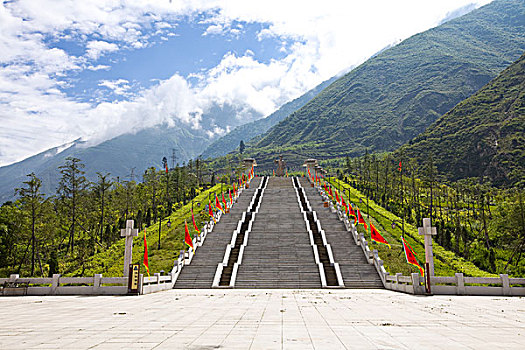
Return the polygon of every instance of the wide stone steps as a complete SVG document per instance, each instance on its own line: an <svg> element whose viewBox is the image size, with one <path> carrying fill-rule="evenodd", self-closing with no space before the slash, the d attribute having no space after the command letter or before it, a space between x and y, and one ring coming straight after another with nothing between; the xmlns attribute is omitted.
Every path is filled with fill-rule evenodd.
<svg viewBox="0 0 525 350"><path fill-rule="evenodd" d="M250 233L248 237L248 243L244 250L242 262L239 266L235 284L235 288L320 288L321 284L318 266L315 263L313 251L296 195L291 178L279 178L270 178Z"/></svg>

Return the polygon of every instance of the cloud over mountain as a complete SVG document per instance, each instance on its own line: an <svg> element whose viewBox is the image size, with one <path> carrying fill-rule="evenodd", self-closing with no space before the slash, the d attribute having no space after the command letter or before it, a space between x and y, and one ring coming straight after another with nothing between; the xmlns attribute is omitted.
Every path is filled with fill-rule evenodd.
<svg viewBox="0 0 525 350"><path fill-rule="evenodd" d="M362 61L386 45L437 24L453 10L469 4L471 0L450 0L430 2L412 0L401 3L386 1L348 2L268 1L262 2L226 1L96 0L90 1L21 0L0 3L0 117L3 127L0 131L0 165L8 164L51 147L81 138L93 144L121 134L160 124L184 123L192 128L205 128L210 137L224 132L229 126L203 120L203 115L215 105L229 104L236 107L238 119L245 118L243 111L254 111L260 115L267 115L287 101L298 96L330 77ZM185 34L183 24L192 25L200 23L204 37L213 39L215 47L202 55L218 55L212 66L203 65L184 75L176 71L150 86L144 81L132 81L124 76L108 77L133 52L151 47ZM242 51L228 48L232 40L240 40L253 25L260 25L256 36L244 42ZM81 94L89 94L92 89L95 95L111 94L111 99L82 99ZM99 78L88 87L84 75L89 73ZM477 6L489 0L474 1ZM269 38L273 47L265 46ZM210 57L194 57L197 61Z"/></svg>

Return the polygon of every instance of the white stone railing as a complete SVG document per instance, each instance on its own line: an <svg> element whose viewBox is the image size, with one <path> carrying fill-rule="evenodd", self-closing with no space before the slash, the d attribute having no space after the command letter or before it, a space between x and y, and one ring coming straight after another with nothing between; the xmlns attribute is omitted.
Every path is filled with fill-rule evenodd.
<svg viewBox="0 0 525 350"><path fill-rule="evenodd" d="M307 211L311 212L318 231L321 236L323 244L327 251L330 265L334 268L337 277L338 287L344 288L344 283L339 264L335 262L330 244L328 244L324 230L321 228L320 221L318 220L316 212L312 210L310 203L306 194L299 181L297 179L297 188L294 184L296 195L307 230L314 255L315 261L319 269L320 278L322 287L326 289L327 285L326 278L323 264L320 262L318 248L313 239L313 235L307 215ZM303 194L306 206L308 210L306 211L303 209L301 203L299 191Z"/></svg>
<svg viewBox="0 0 525 350"><path fill-rule="evenodd" d="M8 278L0 278L0 287L1 291L0 295L97 295L118 295L127 294L128 290L128 277L104 277L100 274L96 274L91 277L68 277L55 274L50 278L22 278L17 274L13 274Z"/></svg>

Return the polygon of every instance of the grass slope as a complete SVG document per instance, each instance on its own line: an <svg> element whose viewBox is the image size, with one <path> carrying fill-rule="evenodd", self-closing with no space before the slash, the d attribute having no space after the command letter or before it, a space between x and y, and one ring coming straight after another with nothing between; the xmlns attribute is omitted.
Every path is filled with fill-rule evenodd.
<svg viewBox="0 0 525 350"><path fill-rule="evenodd" d="M388 211L373 201L369 199L369 211L370 219L367 219L366 212L366 196L356 189L342 181L333 178L328 181L336 188L344 190L344 198L350 203L357 204L361 211L366 221L371 221L389 243L392 248L376 243L370 239L370 232L364 232L363 225L358 225L358 231L364 233L371 249L377 249L379 253L379 257L384 261L385 268L390 274L401 273L405 275L410 275L410 273L419 272L418 268L408 264L404 255L401 240L402 229L401 228L401 218ZM471 262L466 260L438 245L434 240L433 247L435 270L435 275L442 276L452 276L456 273L463 273L467 276L480 277L495 277L496 275L487 272L480 269ZM414 250L416 254L421 266L424 267L425 256L424 243L424 238L418 234L417 228L405 222L405 238ZM390 223L397 222L396 226L393 230Z"/></svg>
<svg viewBox="0 0 525 350"><path fill-rule="evenodd" d="M147 228L147 237L150 274L163 270L168 273L173 267L174 261L178 258L180 250L183 250L184 228L184 222L187 221L192 237L195 233L191 220L191 212L192 204L188 203L165 219L161 223L161 249L158 249L158 234L159 226L158 222ZM107 276L122 276L123 272L124 256L124 248L125 240L121 239L106 250L91 257L87 264L83 274L80 269L64 273L67 275L80 276L80 275L89 276L97 273L101 273ZM221 191L221 185L219 184L199 194L193 201L193 205L196 222L200 228L203 221L208 221L209 217L208 213L204 213L204 208L208 201L209 195ZM144 232L142 231L134 240L133 258L131 262L141 264L141 272L146 270L142 264L144 251ZM167 227L168 218L171 222L171 228Z"/></svg>

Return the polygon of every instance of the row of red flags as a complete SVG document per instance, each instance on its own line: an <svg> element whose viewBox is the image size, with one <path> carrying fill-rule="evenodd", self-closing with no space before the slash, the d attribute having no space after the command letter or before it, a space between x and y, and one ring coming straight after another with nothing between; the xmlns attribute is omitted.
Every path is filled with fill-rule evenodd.
<svg viewBox="0 0 525 350"><path fill-rule="evenodd" d="M146 229L144 229L144 252L143 263L149 276L150 272L149 271L148 250L146 234ZM221 210L224 214L228 205L223 192L222 193L222 205L216 193L215 196L215 204L216 210ZM239 188L247 183L249 183L254 176L254 168L253 165L247 177L244 173L239 177ZM184 243L190 248L194 249L193 241L190 233L188 227L186 220L185 223L185 230ZM233 204L233 200L238 196L238 190L233 183L233 190L228 190L229 198L229 202L230 208ZM191 213L193 226L197 234L201 233L195 221L194 213L192 208ZM215 224L216 222L212 206L211 201L209 201L209 210L208 214L213 220ZM167 172L167 166L166 169Z"/></svg>
<svg viewBox="0 0 525 350"><path fill-rule="evenodd" d="M357 205L355 211L352 205L346 203L342 195L339 195L337 189L332 190L331 185L327 185L323 178L323 186L325 191L329 196L343 207L347 216L354 218L354 225L362 224L366 232L368 232L368 226ZM405 239L401 236L404 251L407 263L419 268L421 275L424 275L424 270L419 264L415 256L416 255L412 248ZM387 245L390 249L390 246L386 239L383 237L370 220L370 231L371 239L377 243ZM308 169L308 174L312 182L321 186L322 175L318 175L316 171L314 175L312 175L309 169ZM401 161L399 167L399 171L401 171Z"/></svg>

